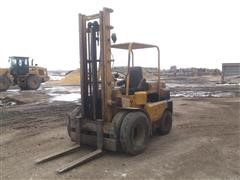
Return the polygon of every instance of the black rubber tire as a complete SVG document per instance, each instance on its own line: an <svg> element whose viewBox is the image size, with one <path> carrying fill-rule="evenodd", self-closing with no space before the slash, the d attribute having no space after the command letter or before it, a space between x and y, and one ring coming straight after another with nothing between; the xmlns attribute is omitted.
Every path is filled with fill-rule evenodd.
<svg viewBox="0 0 240 180"><path fill-rule="evenodd" d="M112 124L113 130L110 132L112 132L111 134L111 138L115 139L117 143L117 151L121 152L122 150L121 144L120 141L120 131L123 120L127 114L129 112L127 111L121 111L119 112L114 116L112 120Z"/></svg>
<svg viewBox="0 0 240 180"><path fill-rule="evenodd" d="M5 91L9 88L10 84L10 80L6 77L4 76L0 76L0 91Z"/></svg>
<svg viewBox="0 0 240 180"><path fill-rule="evenodd" d="M114 138L118 141L119 141L120 135L120 131L122 123L123 120L128 112L129 111L121 111L119 112L114 116L112 120L113 128L113 138Z"/></svg>
<svg viewBox="0 0 240 180"><path fill-rule="evenodd" d="M148 118L143 112L138 111L136 112L129 112L125 117L122 123L120 131L120 141L122 149L125 153L132 155L136 155L142 153L146 148L149 141L150 133L150 126Z"/></svg>
<svg viewBox="0 0 240 180"><path fill-rule="evenodd" d="M40 86L41 82L39 77L35 76L29 76L27 79L27 89L30 90L37 90Z"/></svg>
<svg viewBox="0 0 240 180"><path fill-rule="evenodd" d="M166 110L163 115L161 120L159 128L157 128L157 132L161 135L164 135L169 134L170 130L171 132L172 126L172 113L168 110Z"/></svg>

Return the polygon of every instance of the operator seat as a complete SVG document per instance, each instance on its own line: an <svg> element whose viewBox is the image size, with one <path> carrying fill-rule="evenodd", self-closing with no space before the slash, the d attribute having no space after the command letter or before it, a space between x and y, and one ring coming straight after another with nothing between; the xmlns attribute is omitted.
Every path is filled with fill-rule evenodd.
<svg viewBox="0 0 240 180"><path fill-rule="evenodd" d="M130 77L129 86L129 94L134 94L134 92L139 91L144 91L148 90L148 84L147 84L145 79L143 77L142 68L138 66L134 66L136 67L130 67L129 72Z"/></svg>

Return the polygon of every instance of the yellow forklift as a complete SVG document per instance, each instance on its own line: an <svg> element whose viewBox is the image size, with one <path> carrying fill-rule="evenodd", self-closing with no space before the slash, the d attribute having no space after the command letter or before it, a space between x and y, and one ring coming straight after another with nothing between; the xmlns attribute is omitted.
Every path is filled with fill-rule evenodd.
<svg viewBox="0 0 240 180"><path fill-rule="evenodd" d="M111 34L110 14L113 10L105 8L97 14L87 16L79 13L79 29L80 51L80 67L81 89L81 103L69 115L67 126L68 133L71 139L76 145L67 149L36 160L36 163L40 163L74 152L80 148L80 145L85 144L96 147L96 150L68 164L57 170L59 174L87 162L101 155L104 150L117 151L122 151L131 155L136 155L142 153L146 148L150 137L155 134L168 134L172 127L172 118L173 104L168 90L165 89L164 83L160 83L160 51L158 46L154 45L139 43L133 43L112 44L116 39L115 33ZM142 68L138 66L134 66L134 61L133 59L135 50L140 50L146 48L155 48L158 55L155 61L157 65L157 78L153 81L149 81L144 78ZM119 80L119 73L113 73L111 65L114 60L111 57L111 48L128 50L127 71L123 79Z"/></svg>

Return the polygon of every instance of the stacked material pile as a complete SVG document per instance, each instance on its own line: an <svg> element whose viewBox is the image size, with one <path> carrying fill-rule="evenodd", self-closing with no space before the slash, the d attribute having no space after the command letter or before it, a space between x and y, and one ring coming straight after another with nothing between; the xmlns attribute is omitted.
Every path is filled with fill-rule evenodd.
<svg viewBox="0 0 240 180"><path fill-rule="evenodd" d="M63 85L80 85L80 69L76 69L78 70L74 70L67 73L64 78L56 82L56 84Z"/></svg>

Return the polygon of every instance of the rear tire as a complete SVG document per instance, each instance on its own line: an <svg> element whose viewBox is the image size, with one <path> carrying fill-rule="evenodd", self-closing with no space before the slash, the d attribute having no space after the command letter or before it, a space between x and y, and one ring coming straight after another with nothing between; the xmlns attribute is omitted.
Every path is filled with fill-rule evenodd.
<svg viewBox="0 0 240 180"><path fill-rule="evenodd" d="M29 76L27 79L27 89L30 90L37 90L40 86L41 83L40 78L34 75L35 76Z"/></svg>
<svg viewBox="0 0 240 180"><path fill-rule="evenodd" d="M0 91L5 91L9 88L10 84L10 80L6 77L4 76L0 76Z"/></svg>
<svg viewBox="0 0 240 180"><path fill-rule="evenodd" d="M159 128L157 130L160 135L164 135L169 134L170 130L171 132L172 126L172 113L168 110L166 110L163 115L161 120Z"/></svg>
<svg viewBox="0 0 240 180"><path fill-rule="evenodd" d="M126 153L132 155L136 155L142 153L146 148L149 140L150 134L150 126L149 121L146 115L142 112L129 112L125 117L123 120L120 131L120 139L122 150Z"/></svg>

